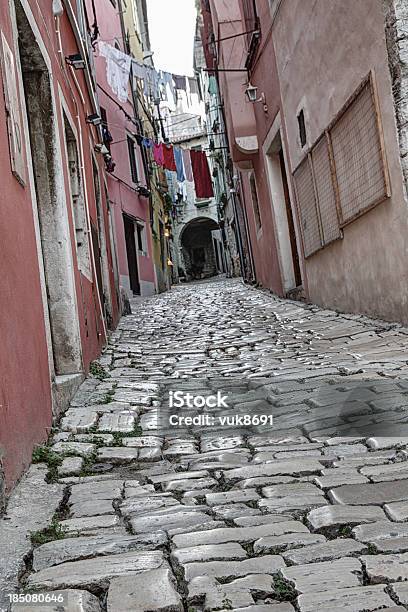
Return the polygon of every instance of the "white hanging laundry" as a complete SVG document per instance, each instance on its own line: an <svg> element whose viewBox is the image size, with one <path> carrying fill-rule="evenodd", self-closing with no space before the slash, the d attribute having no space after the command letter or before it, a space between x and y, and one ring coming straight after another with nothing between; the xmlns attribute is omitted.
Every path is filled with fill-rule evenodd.
<svg viewBox="0 0 408 612"><path fill-rule="evenodd" d="M131 57L112 46L102 41L99 44L99 49L100 55L106 58L107 68L107 80L113 92L121 102L126 102L128 99L128 88L131 63Z"/></svg>

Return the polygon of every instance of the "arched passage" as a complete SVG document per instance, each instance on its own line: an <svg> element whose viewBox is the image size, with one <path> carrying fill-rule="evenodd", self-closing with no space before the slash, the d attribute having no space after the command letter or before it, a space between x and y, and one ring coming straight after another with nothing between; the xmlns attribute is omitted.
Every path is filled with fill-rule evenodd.
<svg viewBox="0 0 408 612"><path fill-rule="evenodd" d="M219 270L216 259L217 255L214 248L212 231L219 229L219 226L213 219L205 217L200 217L192 220L186 224L182 231L180 238L181 248L184 260L187 278L190 280L208 278L217 274L217 267Z"/></svg>

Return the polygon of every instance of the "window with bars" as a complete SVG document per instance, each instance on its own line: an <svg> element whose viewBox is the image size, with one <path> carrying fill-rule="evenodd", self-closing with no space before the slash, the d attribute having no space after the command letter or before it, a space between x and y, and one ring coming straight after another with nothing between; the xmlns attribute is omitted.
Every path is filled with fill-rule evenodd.
<svg viewBox="0 0 408 612"><path fill-rule="evenodd" d="M376 99L373 78L371 73L360 86L334 120L314 145L293 174L299 215L302 232L305 256L308 257L340 237L342 228L390 196L385 156L382 145L378 105Z"/></svg>
<svg viewBox="0 0 408 612"><path fill-rule="evenodd" d="M246 69L250 69L254 61L260 40L260 24L256 4L256 0L242 0L242 9L243 13L244 29L247 34L247 58L245 64Z"/></svg>
<svg viewBox="0 0 408 612"><path fill-rule="evenodd" d="M138 174L136 154L135 147L135 141L129 136L127 136L127 140L129 156L130 167L132 180L134 183L138 183Z"/></svg>

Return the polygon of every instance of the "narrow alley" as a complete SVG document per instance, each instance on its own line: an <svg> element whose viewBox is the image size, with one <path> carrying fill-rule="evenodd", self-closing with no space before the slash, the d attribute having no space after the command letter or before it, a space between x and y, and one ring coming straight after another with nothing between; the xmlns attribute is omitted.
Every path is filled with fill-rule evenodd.
<svg viewBox="0 0 408 612"><path fill-rule="evenodd" d="M34 463L11 496L7 513L0 523L0 609L7 609L10 594L24 593L22 604L12 600L12 611L45 610L96 612L197 612L214 610L248 612L408 610L408 495L407 463L408 431L407 328L355 315L346 315L279 298L244 285L241 280L221 278L177 287L165 294L134 300L131 315L123 317L107 348L77 392L48 445L35 449ZM205 400L219 392L223 399L218 406ZM205 414L208 421L187 421ZM189 392L197 404L189 403Z"/></svg>

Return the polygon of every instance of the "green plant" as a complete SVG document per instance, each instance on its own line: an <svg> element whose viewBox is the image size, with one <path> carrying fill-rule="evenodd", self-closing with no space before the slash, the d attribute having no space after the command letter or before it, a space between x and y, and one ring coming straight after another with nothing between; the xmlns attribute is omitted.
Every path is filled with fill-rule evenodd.
<svg viewBox="0 0 408 612"><path fill-rule="evenodd" d="M66 530L58 521L55 517L54 517L50 525L42 530L34 532L30 532L31 542L35 545L40 545L56 540L64 539L66 536Z"/></svg>
<svg viewBox="0 0 408 612"><path fill-rule="evenodd" d="M107 404L112 402L113 401L114 391L110 391L106 393L103 399L101 399L100 403L103 404Z"/></svg>
<svg viewBox="0 0 408 612"><path fill-rule="evenodd" d="M64 456L60 454L55 453L50 447L46 445L42 445L34 448L32 455L32 463L46 463L48 468L47 479L48 482L53 482L57 480L58 476L58 468L61 464L63 460Z"/></svg>
<svg viewBox="0 0 408 612"><path fill-rule="evenodd" d="M366 547L367 547L367 552L369 555L373 555L378 554L378 550L374 544L370 543L368 543Z"/></svg>
<svg viewBox="0 0 408 612"><path fill-rule="evenodd" d="M296 599L297 595L296 591L292 585L279 576L275 576L273 581L274 591L274 596L280 601L292 601Z"/></svg>
<svg viewBox="0 0 408 612"><path fill-rule="evenodd" d="M109 375L101 364L96 361L92 361L90 365L89 371L92 375L100 380L103 380L109 377Z"/></svg>
<svg viewBox="0 0 408 612"><path fill-rule="evenodd" d="M348 525L343 525L345 526L341 526L338 531L338 536L342 538L347 538L352 536L352 527Z"/></svg>

